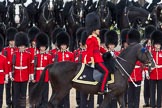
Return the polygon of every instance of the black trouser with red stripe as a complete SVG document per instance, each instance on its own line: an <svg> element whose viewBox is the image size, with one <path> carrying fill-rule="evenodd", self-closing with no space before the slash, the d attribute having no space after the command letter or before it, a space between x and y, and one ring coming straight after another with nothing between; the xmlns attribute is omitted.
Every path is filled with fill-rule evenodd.
<svg viewBox="0 0 162 108"><path fill-rule="evenodd" d="M109 74L108 70L104 64L105 63L96 63L95 66L96 70L97 69L104 74L102 81L101 88L101 92L103 92L105 88L106 82L107 84L108 72Z"/></svg>

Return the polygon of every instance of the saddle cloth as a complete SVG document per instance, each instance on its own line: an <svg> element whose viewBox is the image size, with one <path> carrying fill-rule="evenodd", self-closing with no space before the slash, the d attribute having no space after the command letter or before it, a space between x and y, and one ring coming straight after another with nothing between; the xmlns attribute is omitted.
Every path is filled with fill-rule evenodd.
<svg viewBox="0 0 162 108"><path fill-rule="evenodd" d="M90 67L91 66L85 65L87 64L82 64L81 68L76 76L74 77L72 81L78 83L92 85L96 85L100 82L101 82L103 75L102 73L95 69ZM110 73L109 72L109 76L107 84L111 84L114 83L114 74Z"/></svg>

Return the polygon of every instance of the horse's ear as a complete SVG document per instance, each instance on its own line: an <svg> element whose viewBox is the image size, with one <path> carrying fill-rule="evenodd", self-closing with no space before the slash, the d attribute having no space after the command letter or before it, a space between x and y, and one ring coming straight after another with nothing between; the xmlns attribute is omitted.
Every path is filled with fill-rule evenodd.
<svg viewBox="0 0 162 108"><path fill-rule="evenodd" d="M145 48L144 46L141 50L142 53L145 53L147 50L146 46Z"/></svg>
<svg viewBox="0 0 162 108"><path fill-rule="evenodd" d="M102 55L104 56L102 56L104 61L105 61L109 60L112 56L110 52L107 52Z"/></svg>

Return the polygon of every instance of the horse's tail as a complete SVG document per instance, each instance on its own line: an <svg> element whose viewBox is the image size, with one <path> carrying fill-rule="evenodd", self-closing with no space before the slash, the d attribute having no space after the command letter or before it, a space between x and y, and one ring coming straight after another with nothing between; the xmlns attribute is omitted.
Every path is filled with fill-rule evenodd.
<svg viewBox="0 0 162 108"><path fill-rule="evenodd" d="M38 83L33 86L35 87L32 87L31 92L29 95L31 96L29 96L30 100L30 104L33 105L35 104L36 105L39 103L42 96L42 93L44 89L42 88L44 84L45 74L46 76L46 70L52 67L53 64L48 64L50 65L46 66L42 72L40 79Z"/></svg>

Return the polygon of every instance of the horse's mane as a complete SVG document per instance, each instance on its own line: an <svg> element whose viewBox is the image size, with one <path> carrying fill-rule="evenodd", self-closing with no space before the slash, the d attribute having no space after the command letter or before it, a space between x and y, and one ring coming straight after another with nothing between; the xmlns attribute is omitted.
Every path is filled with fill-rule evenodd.
<svg viewBox="0 0 162 108"><path fill-rule="evenodd" d="M124 57L127 52L128 54L128 51L132 50L130 49L136 50L134 49L140 45L141 44L138 43L130 45L119 54L119 57Z"/></svg>

